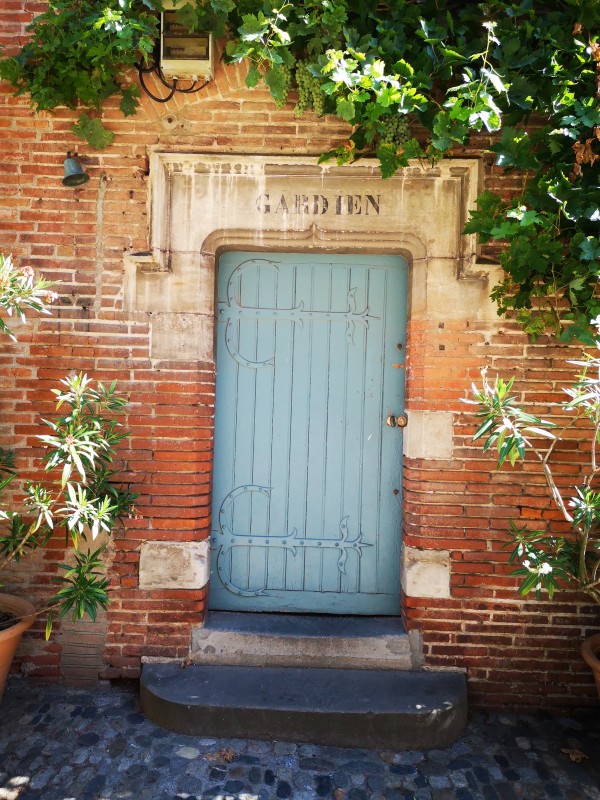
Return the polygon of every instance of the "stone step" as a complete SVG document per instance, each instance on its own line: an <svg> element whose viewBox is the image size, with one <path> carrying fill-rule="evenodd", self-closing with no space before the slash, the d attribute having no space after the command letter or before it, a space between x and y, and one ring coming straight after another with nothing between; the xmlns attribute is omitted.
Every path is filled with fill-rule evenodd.
<svg viewBox="0 0 600 800"><path fill-rule="evenodd" d="M225 612L211 612L206 625L192 630L191 658L194 663L257 666L309 667L346 669L409 670L417 669L422 663L420 640L416 632L409 636L398 617L360 617L290 614L268 614Z"/></svg>
<svg viewBox="0 0 600 800"><path fill-rule="evenodd" d="M467 719L466 682L464 676L456 673L410 672L296 668L195 665L183 668L177 663L148 663L143 666L140 691L142 711L155 723L177 733L206 737L263 739L281 741L306 742L346 747L383 747L387 749L426 749L447 747L464 732Z"/></svg>

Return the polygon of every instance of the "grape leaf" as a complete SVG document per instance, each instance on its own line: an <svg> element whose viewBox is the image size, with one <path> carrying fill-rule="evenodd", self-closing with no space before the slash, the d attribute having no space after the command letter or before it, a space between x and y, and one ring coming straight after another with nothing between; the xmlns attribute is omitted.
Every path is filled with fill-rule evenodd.
<svg viewBox="0 0 600 800"><path fill-rule="evenodd" d="M138 106L139 88L134 84L122 89L122 95L119 107L124 116L129 116L135 114Z"/></svg>
<svg viewBox="0 0 600 800"><path fill-rule="evenodd" d="M350 99L338 98L336 105L336 114L346 121L351 122L354 118L356 112L354 102Z"/></svg>
<svg viewBox="0 0 600 800"><path fill-rule="evenodd" d="M600 258L600 242L596 237L588 236L580 243L581 255L582 260L587 261L593 261Z"/></svg>
<svg viewBox="0 0 600 800"><path fill-rule="evenodd" d="M259 83L261 76L259 70L255 64L251 64L246 77L245 82L247 86L251 88L255 87Z"/></svg>
<svg viewBox="0 0 600 800"><path fill-rule="evenodd" d="M266 72L264 78L272 96L276 100L281 101L285 101L287 87L286 82L286 78L284 70L280 65L274 65Z"/></svg>
<svg viewBox="0 0 600 800"><path fill-rule="evenodd" d="M87 141L90 146L95 149L104 149L113 142L115 134L103 127L102 123L97 119L92 119L85 113L79 116L77 123L73 124L72 129L78 137Z"/></svg>

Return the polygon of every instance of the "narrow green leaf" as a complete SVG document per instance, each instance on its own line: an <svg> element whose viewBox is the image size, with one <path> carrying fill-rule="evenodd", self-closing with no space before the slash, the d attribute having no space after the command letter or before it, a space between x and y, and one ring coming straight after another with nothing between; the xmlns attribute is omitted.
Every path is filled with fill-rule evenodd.
<svg viewBox="0 0 600 800"><path fill-rule="evenodd" d="M49 611L46 623L45 630L45 638L47 642L50 637L52 631L53 625L53 612Z"/></svg>

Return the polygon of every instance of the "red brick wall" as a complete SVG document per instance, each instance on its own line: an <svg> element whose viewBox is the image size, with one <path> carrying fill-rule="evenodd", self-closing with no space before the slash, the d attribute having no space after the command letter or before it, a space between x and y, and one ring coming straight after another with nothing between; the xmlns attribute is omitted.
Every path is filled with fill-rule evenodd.
<svg viewBox="0 0 600 800"><path fill-rule="evenodd" d="M517 580L508 574L505 530L510 519L538 529L567 530L550 499L544 477L534 457L529 457L524 465L495 472L493 460L471 441L475 422L458 400L473 379L477 383L481 365L489 365L491 374L516 375L515 394L537 413L549 417L554 410L551 404L563 400L561 387L571 380L574 372L564 361L575 354L565 346L544 340L532 346L514 326L501 321L492 332L465 319L416 331L411 327L410 348L413 379L407 383L410 407L454 410L455 460L449 471L447 462L409 460L405 468L405 543L414 547L447 549L451 554L451 599L438 600L406 598L406 617L424 636L426 661L431 667L467 668L471 702L484 706L503 706L564 708L583 704L584 698L593 697L589 672L578 653L582 639L599 628L599 610L583 595L564 591L551 601L522 600L515 595ZM557 454L559 484L570 486L588 456L575 438L571 447L563 446Z"/></svg>
<svg viewBox="0 0 600 800"><path fill-rule="evenodd" d="M240 68L218 67L216 80L203 92L159 105L145 98L137 116L124 120L114 106L105 113L108 126L116 133L115 144L102 153L92 152L69 132L75 115L65 110L33 117L25 98L15 99L4 84L0 86L0 249L61 284L53 316L19 329L19 344L0 349L0 443L18 446L21 469L31 478L39 417L52 413L51 387L72 368L103 380L118 379L120 390L131 398L127 423L133 433L123 452L123 467L139 494L139 519L129 520L124 531L116 532L111 550L113 590L105 655L107 677L139 675L141 656L186 657L191 625L200 622L206 605L204 591L141 591L137 576L140 542L147 540L196 540L206 538L209 530L214 364L150 360L148 315L123 311L123 251L148 249L148 147L218 154L317 154L341 141L347 130L333 119L295 118L291 107L278 111L263 90L246 90ZM455 418L455 462L409 459L405 469L405 541L409 546L451 551L452 599L444 600L406 599L406 620L423 634L427 665L467 669L473 702L486 706L573 706L593 696L593 679L577 653L583 636L599 628L599 611L577 595L565 594L553 602L519 601L508 573L504 531L509 518L558 525L539 470L533 460L521 468L495 473L493 460L470 442L474 424L459 399L483 365L519 376L518 391L545 413L560 396L561 381L569 376L566 347L544 342L533 345L509 323L486 325L467 319L409 324L407 407L414 409L452 411ZM60 679L60 627L51 643L43 643L40 622L28 636L18 668L44 679ZM46 554L16 571L8 582L39 598L48 593L53 562L65 547L58 537ZM9 49L24 41L25 22L44 4L4 0L0 24L0 43ZM67 149L89 156L90 183L74 189L61 186L62 165ZM520 177L506 177L486 159L485 186L510 194L520 187ZM563 454L565 480L579 472L581 456L577 444ZM484 139L455 155L480 155Z"/></svg>

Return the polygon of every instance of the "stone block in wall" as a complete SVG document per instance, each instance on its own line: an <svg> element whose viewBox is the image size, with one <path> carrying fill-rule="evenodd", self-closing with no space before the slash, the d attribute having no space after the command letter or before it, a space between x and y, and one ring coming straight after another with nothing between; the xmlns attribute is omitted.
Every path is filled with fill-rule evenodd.
<svg viewBox="0 0 600 800"><path fill-rule="evenodd" d="M486 265L485 270L473 270L461 276L457 274L456 264L450 260L442 258L429 258L425 274L426 285L425 294L425 308L423 314L426 318L434 320L482 320L492 322L497 319L497 307L490 297L491 287L502 280L501 270L492 265Z"/></svg>
<svg viewBox="0 0 600 800"><path fill-rule="evenodd" d="M213 360L213 347L214 323L212 315L185 313L153 313L152 318L151 349L151 358L173 361L178 360L191 361L195 360L207 362Z"/></svg>
<svg viewBox="0 0 600 800"><path fill-rule="evenodd" d="M410 458L448 460L452 458L453 452L453 416L452 412L412 410L409 413L409 421L404 431L404 454Z"/></svg>
<svg viewBox="0 0 600 800"><path fill-rule="evenodd" d="M187 313L200 311L212 315L214 311L214 292L212 262L207 266L206 259L196 253L174 253L169 254L169 262L164 264L165 256L156 260L149 254L126 253L124 259L126 277L124 289L125 303L130 310L155 312Z"/></svg>
<svg viewBox="0 0 600 800"><path fill-rule="evenodd" d="M427 550L408 547L404 546L403 550L402 571L402 585L404 593L409 597L432 598L447 598L451 597L450 588L450 555L448 551Z"/></svg>
<svg viewBox="0 0 600 800"><path fill-rule="evenodd" d="M141 547L139 571L139 584L141 589L191 589L195 590L203 588L208 582L210 570L209 559L209 544L206 540L201 542L144 542Z"/></svg>

